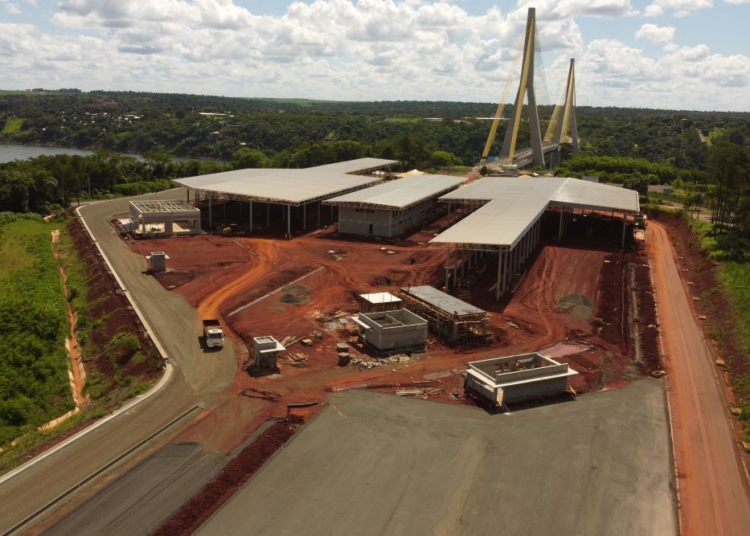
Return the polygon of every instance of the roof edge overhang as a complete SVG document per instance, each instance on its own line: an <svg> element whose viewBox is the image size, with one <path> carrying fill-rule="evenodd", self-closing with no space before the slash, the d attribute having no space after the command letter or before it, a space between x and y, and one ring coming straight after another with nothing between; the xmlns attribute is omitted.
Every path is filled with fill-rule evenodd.
<svg viewBox="0 0 750 536"><path fill-rule="evenodd" d="M212 194L208 197L215 199L224 199L228 200L287 205L296 207L328 199L370 187L379 183L383 182L383 179L374 177L372 182L367 183L330 193L316 196L300 200L287 200L279 198L260 196L256 196L225 192L218 190L188 186L181 183L176 179L173 181L184 187L189 188L201 194Z"/></svg>

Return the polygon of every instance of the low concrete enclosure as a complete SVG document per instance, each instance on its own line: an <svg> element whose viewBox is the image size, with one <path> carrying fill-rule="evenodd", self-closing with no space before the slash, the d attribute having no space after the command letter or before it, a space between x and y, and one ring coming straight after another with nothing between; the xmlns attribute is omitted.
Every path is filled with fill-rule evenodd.
<svg viewBox="0 0 750 536"><path fill-rule="evenodd" d="M517 403L562 394L568 390L568 377L579 373L569 369L568 363L559 363L550 358L537 353L529 353L519 355L468 362L465 386L467 393L489 402L492 407L502 407L503 405Z"/></svg>
<svg viewBox="0 0 750 536"><path fill-rule="evenodd" d="M163 237L175 235L188 235L200 233L201 229L200 222L200 210L183 200L164 200L160 201L131 201L129 212L133 225L132 232L135 237Z"/></svg>
<svg viewBox="0 0 750 536"><path fill-rule="evenodd" d="M374 348L379 352L387 353L416 350L423 350L426 345L428 330L427 321L406 309L384 312L363 313L352 319L359 325L359 336L362 341Z"/></svg>

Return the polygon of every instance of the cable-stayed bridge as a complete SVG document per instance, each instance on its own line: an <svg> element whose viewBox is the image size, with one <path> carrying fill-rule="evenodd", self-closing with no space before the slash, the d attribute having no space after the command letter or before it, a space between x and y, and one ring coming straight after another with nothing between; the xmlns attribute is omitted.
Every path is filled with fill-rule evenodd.
<svg viewBox="0 0 750 536"><path fill-rule="evenodd" d="M529 8L523 47L523 57L520 82L499 157L490 157L500 120L503 119L504 99L498 106L482 156L480 164L495 168L511 165L522 167L532 165L536 167L554 166L560 163L560 143L570 143L572 152L578 152L579 146L575 108L575 61L571 58L567 80L564 103L556 105L543 138L537 106L537 100L535 86L535 52L540 51L536 27L535 8ZM518 150L519 135L524 109L529 126L530 139L528 148ZM524 99L527 104L524 108Z"/></svg>

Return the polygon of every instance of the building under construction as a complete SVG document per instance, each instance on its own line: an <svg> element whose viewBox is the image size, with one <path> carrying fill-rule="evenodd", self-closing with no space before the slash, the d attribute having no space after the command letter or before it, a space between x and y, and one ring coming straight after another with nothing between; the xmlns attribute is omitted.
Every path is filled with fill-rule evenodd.
<svg viewBox="0 0 750 536"><path fill-rule="evenodd" d="M474 340L483 340L490 336L489 320L486 312L474 306L430 286L416 286L400 289L400 296L406 308L428 321L429 330L443 341L449 343L466 342Z"/></svg>

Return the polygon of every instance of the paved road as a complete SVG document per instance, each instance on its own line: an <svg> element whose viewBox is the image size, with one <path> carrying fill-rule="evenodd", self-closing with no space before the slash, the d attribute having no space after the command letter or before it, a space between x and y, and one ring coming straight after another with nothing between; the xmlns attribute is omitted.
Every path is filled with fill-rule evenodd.
<svg viewBox="0 0 750 536"><path fill-rule="evenodd" d="M331 397L332 404L305 427L237 494L196 532L199 536L231 534L276 535L348 535L415 534L461 535L497 534L518 535L676 535L677 523L667 417L663 381L645 378L622 389L582 396L575 402L565 402L493 416L479 409L358 391L342 392Z"/></svg>
<svg viewBox="0 0 750 536"><path fill-rule="evenodd" d="M655 286L666 356L675 450L680 498L680 518L684 534L727 536L750 534L750 503L743 475L744 470L737 456L735 437L712 359L676 265L675 254L665 228L657 223L650 223L648 240L650 244Z"/></svg>
<svg viewBox="0 0 750 536"><path fill-rule="evenodd" d="M163 390L146 401L18 475L0 486L0 534L5 531L146 437L195 404L211 404L220 399L220 394L232 381L236 367L234 353L230 345L220 352L207 355L200 349L197 338L200 322L195 311L182 297L166 291L152 278L141 273L146 269L146 261L133 254L126 244L121 241L106 219L109 215L126 213L129 205L125 199L93 204L82 209L81 213L97 240L158 337L175 369L172 379ZM168 199L176 197L175 190L141 197Z"/></svg>

